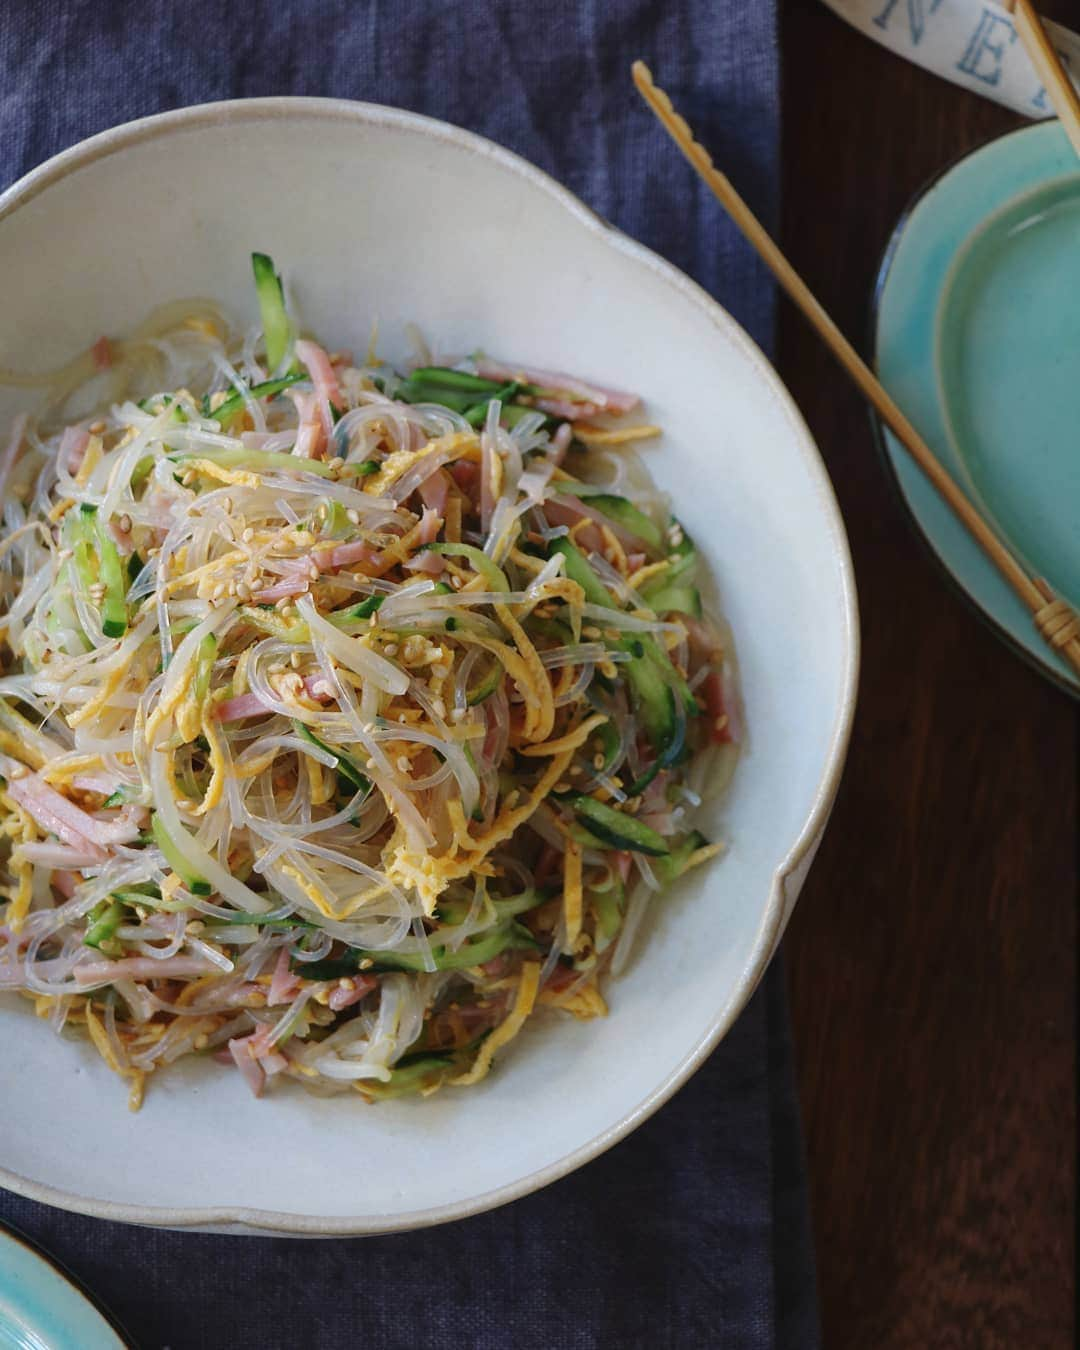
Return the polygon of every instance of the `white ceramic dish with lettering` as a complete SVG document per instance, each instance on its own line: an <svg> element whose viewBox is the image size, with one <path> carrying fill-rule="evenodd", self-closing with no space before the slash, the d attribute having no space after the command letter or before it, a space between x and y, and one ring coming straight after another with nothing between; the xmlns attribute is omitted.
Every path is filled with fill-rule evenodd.
<svg viewBox="0 0 1080 1350"><path fill-rule="evenodd" d="M366 104L279 98L206 106L133 123L87 141L44 165L0 197L0 269L7 299L0 320L0 365L48 367L104 333L120 334L162 300L211 294L238 316L250 312L249 252L269 251L288 278L301 319L333 346L365 344L375 314L389 355L404 355L404 322L415 321L443 348L485 348L639 390L667 434L648 459L707 558L738 644L750 741L730 795L705 826L731 843L724 860L689 877L649 925L630 969L610 987L611 1016L593 1024L553 1021L528 1029L482 1086L374 1107L286 1090L255 1101L238 1075L211 1063L178 1067L150 1084L142 1113L128 1114L123 1087L83 1042L58 1038L24 1004L0 1000L0 1183L29 1197L94 1215L145 1224L319 1234L384 1232L462 1217L530 1192L598 1155L645 1119L695 1071L734 1021L772 957L824 828L845 755L854 704L858 647L854 582L844 531L827 477L807 429L770 365L731 318L675 269L607 226L542 173L490 143L434 121ZM11 391L0 391L0 424L21 406ZM672 160L672 207L685 184Z"/></svg>

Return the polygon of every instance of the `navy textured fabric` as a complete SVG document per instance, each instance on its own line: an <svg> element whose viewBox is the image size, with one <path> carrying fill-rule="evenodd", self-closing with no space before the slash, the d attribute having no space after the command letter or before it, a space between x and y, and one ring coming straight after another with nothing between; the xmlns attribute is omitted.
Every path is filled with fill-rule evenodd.
<svg viewBox="0 0 1080 1350"><path fill-rule="evenodd" d="M0 1213L61 1258L111 1306L140 1346L178 1349L275 1346L472 1347L481 1350L629 1347L813 1350L818 1338L800 1137L781 969L776 965L722 1047L677 1098L628 1140L581 1172L507 1208L442 1229L385 1238L312 1242L151 1232L72 1216L0 1192ZM629 85L629 63L642 55L767 220L776 214L778 102L774 4L765 0L463 0L253 0L234 8L204 0L9 0L0 13L0 187L84 136L141 115L208 100L286 93L349 97L404 106L474 129L523 154L568 185L601 214L678 264L719 298L767 349L771 341L772 291L756 261L662 136Z"/></svg>

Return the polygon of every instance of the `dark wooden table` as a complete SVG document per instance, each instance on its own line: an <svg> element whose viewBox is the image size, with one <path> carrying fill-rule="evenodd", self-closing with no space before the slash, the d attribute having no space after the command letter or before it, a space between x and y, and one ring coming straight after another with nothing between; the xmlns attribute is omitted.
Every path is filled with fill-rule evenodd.
<svg viewBox="0 0 1080 1350"><path fill-rule="evenodd" d="M1039 1350L1073 1345L1075 1276L1077 780L1078 707L1009 653L950 589L902 514L877 458L864 406L799 317L785 303L780 324L779 366L821 447L845 515L858 579L864 648L860 700L846 776L825 842L794 916L787 949L807 1136L825 1350L932 1350L935 1346ZM784 247L844 329L865 348L868 302L881 253L900 211L924 181L961 153L1021 123L1020 117L915 68L863 38L815 0L784 0ZM1077 0L1040 0L1041 12L1077 24Z"/></svg>

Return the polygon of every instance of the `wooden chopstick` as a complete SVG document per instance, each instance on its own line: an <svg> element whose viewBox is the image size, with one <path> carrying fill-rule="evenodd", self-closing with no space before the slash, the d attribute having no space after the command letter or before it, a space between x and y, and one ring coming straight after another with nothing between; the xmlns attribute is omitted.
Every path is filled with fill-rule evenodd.
<svg viewBox="0 0 1080 1350"><path fill-rule="evenodd" d="M865 396L907 450L942 497L1032 613L1037 630L1052 648L1061 652L1080 675L1080 618L1065 601L1057 598L1045 580L1032 578L974 507L806 285L724 174L716 169L708 152L696 141L687 123L675 110L668 95L656 86L646 65L638 60L631 70L638 91L686 157Z"/></svg>
<svg viewBox="0 0 1080 1350"><path fill-rule="evenodd" d="M1047 33L1041 19L1030 0L1002 0L1003 7L1013 15L1015 28L1057 114L1076 152L1080 156L1080 97Z"/></svg>

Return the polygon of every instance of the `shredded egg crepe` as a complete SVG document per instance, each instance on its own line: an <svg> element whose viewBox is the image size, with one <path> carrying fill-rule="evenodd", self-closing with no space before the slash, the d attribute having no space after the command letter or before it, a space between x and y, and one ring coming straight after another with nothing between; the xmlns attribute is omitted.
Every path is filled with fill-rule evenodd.
<svg viewBox="0 0 1080 1350"><path fill-rule="evenodd" d="M106 339L47 377L0 372L0 380L42 388L40 411L17 419L0 460L0 991L19 991L58 1029L79 1027L140 1103L147 1074L200 1054L241 1073L255 1093L286 1077L317 1093L357 1091L370 1100L476 1083L541 1007L587 1019L604 1013L603 976L622 967L649 901L682 873L719 852L691 824L703 795L727 784L740 740L729 638L701 609L695 549L638 461L633 445L659 433L640 418L639 399L565 375L475 356L398 373L369 352L362 363L298 334L270 259L253 255L260 324L237 334L210 302L169 305L126 339Z"/></svg>

